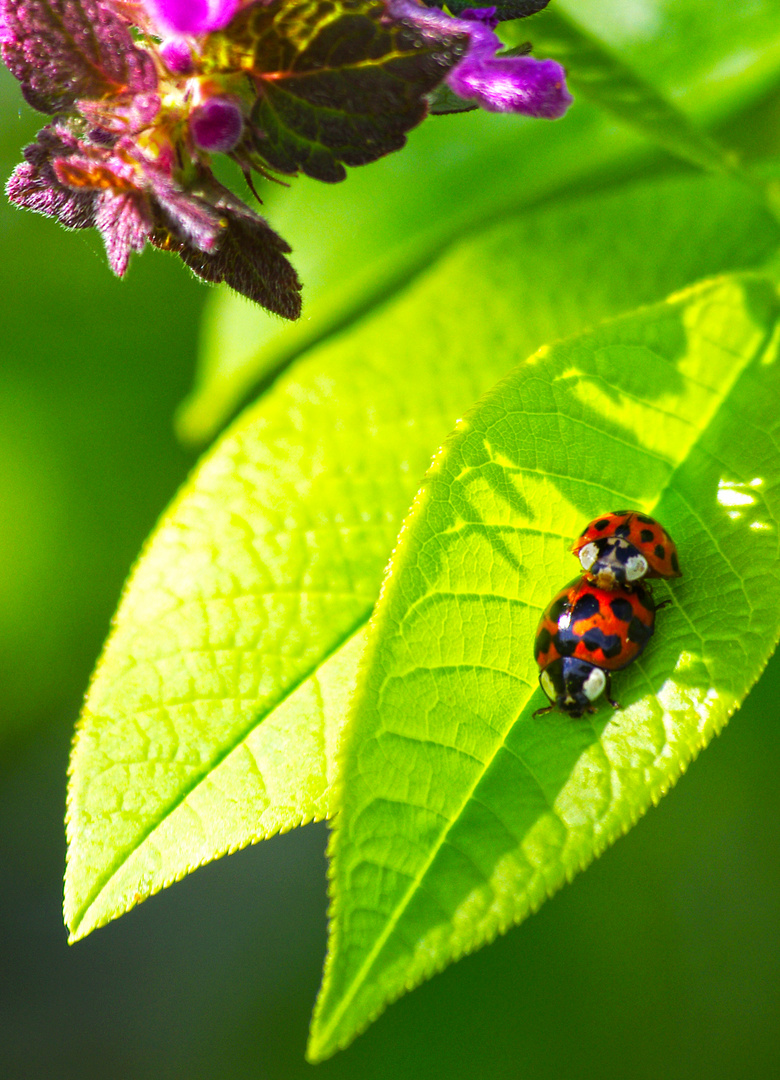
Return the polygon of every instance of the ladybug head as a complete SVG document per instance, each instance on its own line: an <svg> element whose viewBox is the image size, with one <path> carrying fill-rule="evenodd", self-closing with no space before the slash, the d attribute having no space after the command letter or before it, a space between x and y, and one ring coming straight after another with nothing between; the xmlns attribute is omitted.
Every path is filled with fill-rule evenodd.
<svg viewBox="0 0 780 1080"><path fill-rule="evenodd" d="M557 659L547 666L540 674L540 686L553 705L568 715L575 718L581 717L584 713L595 711L593 703L604 691L607 685L607 675L604 670L578 658L567 657Z"/></svg>
<svg viewBox="0 0 780 1080"><path fill-rule="evenodd" d="M636 547L623 538L613 536L594 540L583 546L578 553L581 564L589 579L604 589L614 589L616 585L630 585L642 579L648 574L649 568L647 560Z"/></svg>

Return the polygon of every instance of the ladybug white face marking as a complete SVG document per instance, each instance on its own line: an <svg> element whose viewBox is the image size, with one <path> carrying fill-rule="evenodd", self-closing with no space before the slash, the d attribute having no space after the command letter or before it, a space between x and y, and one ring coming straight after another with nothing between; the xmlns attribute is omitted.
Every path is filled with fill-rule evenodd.
<svg viewBox="0 0 780 1080"><path fill-rule="evenodd" d="M597 667L593 667L582 687L583 692L589 701L595 701L603 692L606 685L606 676L603 670Z"/></svg>
<svg viewBox="0 0 780 1080"><path fill-rule="evenodd" d="M541 675L541 685L543 690L551 701L555 701L556 697L556 691L552 680L547 671L543 671Z"/></svg>
<svg viewBox="0 0 780 1080"><path fill-rule="evenodd" d="M585 571L589 571L598 557L599 551L596 543L590 542L583 547L579 553L579 559L582 566Z"/></svg>
<svg viewBox="0 0 780 1080"><path fill-rule="evenodd" d="M643 555L638 553L627 560L625 569L627 581L635 581L644 577L648 571L648 565L647 561Z"/></svg>

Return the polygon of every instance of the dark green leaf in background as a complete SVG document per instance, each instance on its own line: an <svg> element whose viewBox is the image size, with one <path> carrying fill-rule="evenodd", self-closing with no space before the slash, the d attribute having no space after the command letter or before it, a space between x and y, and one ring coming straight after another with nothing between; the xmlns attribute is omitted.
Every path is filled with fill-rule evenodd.
<svg viewBox="0 0 780 1080"><path fill-rule="evenodd" d="M427 115L426 96L466 52L467 35L437 33L401 20L389 20L383 0L308 0L294 5L276 0L268 5L252 5L234 19L226 29L207 38L205 62L217 70L241 68L253 74L259 96L252 114L254 147L272 168L291 175L300 171L321 181L336 182L346 178L345 165L363 165L404 146L406 133Z"/></svg>
<svg viewBox="0 0 780 1080"><path fill-rule="evenodd" d="M555 59L564 66L571 89L611 112L665 150L699 167L716 171L739 172L736 156L730 155L657 90L641 78L601 42L569 18L554 9L546 12L545 18L529 22L515 22L503 29L505 39L513 44L531 38L535 55Z"/></svg>
<svg viewBox="0 0 780 1080"><path fill-rule="evenodd" d="M496 386L461 422L436 459L403 528L373 621L346 739L332 852L331 940L325 979L312 1028L310 1058L320 1060L346 1044L395 997L524 918L628 828L666 791L738 706L760 674L780 635L780 485L777 478L780 314L776 285L764 277L720 278L536 354ZM588 519L619 506L635 506L659 518L677 540L685 578L655 590L672 607L659 613L652 646L613 683L624 709L575 720L558 713L534 719L533 710L545 703L531 646L540 613L577 565L567 549Z"/></svg>

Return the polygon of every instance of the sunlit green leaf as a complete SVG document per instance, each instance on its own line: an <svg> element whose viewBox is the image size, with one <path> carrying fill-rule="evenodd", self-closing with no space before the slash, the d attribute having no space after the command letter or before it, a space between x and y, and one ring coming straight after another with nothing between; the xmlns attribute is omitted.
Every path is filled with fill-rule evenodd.
<svg viewBox="0 0 780 1080"><path fill-rule="evenodd" d="M310 1056L319 1061L347 1043L392 1000L441 968L519 922L626 830L671 786L741 702L764 667L780 635L780 493L776 465L780 425L780 302L773 281L748 275L717 279L538 353L495 386L461 422L436 459L403 529L371 627L352 717L346 729L340 809L333 838L331 941L326 976L312 1030ZM577 567L568 549L588 519L621 506L636 506L659 518L677 541L685 578L654 589L671 607L658 613L657 634L643 656L613 682L623 710L602 707L594 717L532 716L546 700L538 688L532 641L540 613Z"/></svg>
<svg viewBox="0 0 780 1080"><path fill-rule="evenodd" d="M66 915L74 937L81 937L203 862L266 836L331 812L334 753L363 633L399 526L433 452L461 413L501 375L540 345L714 271L758 264L778 248L780 228L729 181L700 177L645 184L515 216L460 244L383 311L304 359L240 420L204 461L163 518L131 581L88 697L73 756L70 796Z"/></svg>

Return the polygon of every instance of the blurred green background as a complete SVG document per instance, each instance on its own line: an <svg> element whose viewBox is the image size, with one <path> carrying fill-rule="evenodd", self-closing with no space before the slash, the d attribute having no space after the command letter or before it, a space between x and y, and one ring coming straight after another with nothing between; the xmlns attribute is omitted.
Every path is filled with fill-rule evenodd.
<svg viewBox="0 0 780 1080"><path fill-rule="evenodd" d="M0 917L0 1075L11 1080L185 1080L432 1077L560 1080L598 1076L627 1080L780 1076L780 828L776 777L780 753L780 658L775 658L741 712L668 798L590 869L524 925L404 998L349 1049L320 1067L303 1061L308 1016L317 990L325 942L325 826L303 828L207 867L70 949L61 919L66 766L73 725L124 579L146 535L194 461L174 439L171 417L191 385L201 309L208 294L174 259L153 253L136 260L125 283L112 279L95 236L71 233L0 202ZM4 72L0 81L0 174L6 177L38 125Z"/></svg>

